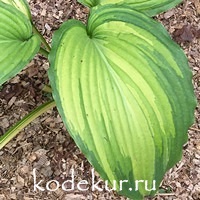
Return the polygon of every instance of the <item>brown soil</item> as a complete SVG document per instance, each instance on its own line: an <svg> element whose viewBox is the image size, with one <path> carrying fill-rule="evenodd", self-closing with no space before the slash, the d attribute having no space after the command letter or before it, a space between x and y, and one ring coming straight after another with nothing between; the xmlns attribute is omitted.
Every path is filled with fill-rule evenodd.
<svg viewBox="0 0 200 200"><path fill-rule="evenodd" d="M0 151L0 200L9 200L13 199L24 200L39 199L43 200L48 199L54 200L91 199L127 199L118 195L115 193L106 191L100 192L90 190L82 192L76 190L69 192L65 192L60 189L54 192L34 192L33 183L33 169L37 167L37 181L43 180L42 187L49 180L55 180L62 181L71 177L71 169L75 169L75 181L86 180L91 183L91 166L84 157L68 134L56 109L52 109L43 115L28 126L14 139ZM22 72L3 86L0 92L0 136L11 126L24 116L43 102L45 102L49 99L49 95L41 90L44 84L48 84L48 79L46 71L49 67L47 60L39 54ZM195 123L188 132L189 136L189 141L184 147L183 158L178 164L167 173L162 183L163 193L156 196L154 199L179 200L196 200L200 199L200 108L198 107L195 114L196 118ZM200 74L200 0L195 0L185 1L178 7L156 17L168 30L173 38L181 45L188 57L193 74L194 85L195 91L198 101L200 100L200 84L199 80ZM88 10L73 0L31 0L30 2L34 23L50 43L52 32L58 28L62 22L71 18L86 20ZM57 187L53 182L49 187L54 188ZM95 180L99 180L98 173Z"/></svg>

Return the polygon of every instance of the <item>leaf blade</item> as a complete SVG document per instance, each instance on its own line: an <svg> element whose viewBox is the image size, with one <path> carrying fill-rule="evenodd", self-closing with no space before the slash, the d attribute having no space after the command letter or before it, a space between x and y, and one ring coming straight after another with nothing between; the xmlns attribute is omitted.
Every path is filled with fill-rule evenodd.
<svg viewBox="0 0 200 200"><path fill-rule="evenodd" d="M186 58L179 46L174 43L161 24L136 11L126 7L108 5L91 12L87 27L74 20L66 23L54 34L50 62L49 77L53 89L53 93L58 109L69 132L79 147L103 178L112 184L112 180L118 180L117 187L120 188L119 180L129 180L121 194L139 199L144 196L154 194L155 192L146 191L143 185L137 191L131 192L128 188L136 186L135 180L147 180L151 183L155 179L158 187L165 172L180 159L183 144L187 141L187 130L193 121L195 102L191 79L191 75ZM182 113L187 109L187 116L182 117Z"/></svg>
<svg viewBox="0 0 200 200"><path fill-rule="evenodd" d="M27 1L25 0L0 0L0 1L13 6L14 7L19 10L28 17L28 19L32 20L31 19L31 14L29 6Z"/></svg>
<svg viewBox="0 0 200 200"><path fill-rule="evenodd" d="M4 3L0 2L0 16L1 20L0 25L0 44L1 42L0 51L0 85L15 75L22 70L25 65L32 59L39 50L40 46L40 41L37 36L32 34L32 26L30 22L22 13L11 6Z"/></svg>
<svg viewBox="0 0 200 200"><path fill-rule="evenodd" d="M168 10L174 7L183 1L181 0L128 0L105 0L79 0L80 3L91 8L96 6L109 5L109 4L116 5L127 6L131 8L142 12L148 15L149 16L154 16L160 13Z"/></svg>

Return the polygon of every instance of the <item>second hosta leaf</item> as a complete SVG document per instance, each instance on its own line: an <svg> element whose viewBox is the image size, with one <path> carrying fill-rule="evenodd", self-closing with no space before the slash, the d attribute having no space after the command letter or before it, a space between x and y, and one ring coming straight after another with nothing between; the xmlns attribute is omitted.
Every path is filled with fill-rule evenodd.
<svg viewBox="0 0 200 200"><path fill-rule="evenodd" d="M181 2L183 1L181 0L77 0L84 5L89 6L87 7L92 7L100 5L117 4L130 7L131 8L145 13L150 16L153 16L160 13L168 10L169 9L174 7Z"/></svg>
<svg viewBox="0 0 200 200"><path fill-rule="evenodd" d="M192 75L185 56L179 46L172 41L163 26L145 15L126 7L110 6L105 6L91 12L87 26L76 20L72 20L63 24L53 37L52 50L50 54L50 65L49 75L54 97L59 111L71 136L90 162L100 174L103 179L108 180L112 186L113 180L117 180L117 188L121 194L138 199L155 193L146 189L144 183L140 183L137 191L135 180L148 180L148 189L153 187L153 180L156 180L157 189L166 171L181 159L182 146L187 140L187 131L193 120L195 101L191 79ZM120 189L120 180L129 180Z"/></svg>
<svg viewBox="0 0 200 200"><path fill-rule="evenodd" d="M0 1L0 58L0 85L14 76L22 70L35 55L39 51L40 45L40 40L37 36L32 34L32 26L30 20L22 13L14 7L8 4L6 4Z"/></svg>

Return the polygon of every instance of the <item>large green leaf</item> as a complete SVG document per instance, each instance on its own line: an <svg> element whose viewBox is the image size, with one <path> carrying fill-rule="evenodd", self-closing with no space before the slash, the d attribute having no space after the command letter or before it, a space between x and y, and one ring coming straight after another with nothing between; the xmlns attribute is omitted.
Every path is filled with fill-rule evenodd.
<svg viewBox="0 0 200 200"><path fill-rule="evenodd" d="M0 0L1 1L7 4L9 4L16 8L26 15L29 19L31 19L31 15L29 6L27 1L25 0Z"/></svg>
<svg viewBox="0 0 200 200"><path fill-rule="evenodd" d="M153 16L169 9L174 7L181 2L183 1L181 0L77 0L81 3L89 7L93 7L99 5L113 4L117 4L125 6L128 6L132 8L143 12L149 15L149 16Z"/></svg>
<svg viewBox="0 0 200 200"><path fill-rule="evenodd" d="M52 50L49 57L50 61L49 77L53 90L53 95L62 118L69 132L79 147L102 177L112 185L113 180L117 180L117 188L120 189L119 180L130 180L123 184L123 189L120 193L135 199L139 199L146 195L153 195L155 191L145 191L144 183L140 183L138 192L134 190L136 180L149 180L148 189L152 187L153 180L156 180L157 189L166 171L181 159L182 146L187 140L187 131L193 120L194 109L196 104L191 80L192 76L185 55L178 45L174 43L162 25L143 14L126 7L116 6L104 6L91 12L87 27L79 21L71 20L63 24L53 37ZM133 188L132 192L128 188Z"/></svg>
<svg viewBox="0 0 200 200"><path fill-rule="evenodd" d="M40 40L37 36L32 34L32 27L31 23L28 18L25 17L24 14L19 11L15 8L10 5L0 2L0 59L0 85L15 75L23 69L26 65L34 56L38 51L40 47Z"/></svg>

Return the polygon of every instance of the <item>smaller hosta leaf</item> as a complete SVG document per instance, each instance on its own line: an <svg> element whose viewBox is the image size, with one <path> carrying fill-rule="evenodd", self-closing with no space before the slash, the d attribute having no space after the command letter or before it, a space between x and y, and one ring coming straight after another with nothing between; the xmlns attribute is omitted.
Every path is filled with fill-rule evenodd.
<svg viewBox="0 0 200 200"><path fill-rule="evenodd" d="M25 15L12 6L4 3L0 1L0 58L0 85L18 73L23 69L39 50L40 46L40 41L38 36L32 34L32 26L30 20L24 16Z"/></svg>
<svg viewBox="0 0 200 200"><path fill-rule="evenodd" d="M23 13L30 19L31 19L31 15L29 6L27 1L25 0L0 0L1 1L7 4L9 4L13 6L19 10Z"/></svg>
<svg viewBox="0 0 200 200"><path fill-rule="evenodd" d="M145 13L150 16L153 16L174 7L181 2L183 1L181 0L79 0L80 3L89 7L94 7L98 5L115 4L121 5L124 6L128 6L133 9L138 10Z"/></svg>

